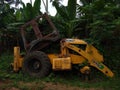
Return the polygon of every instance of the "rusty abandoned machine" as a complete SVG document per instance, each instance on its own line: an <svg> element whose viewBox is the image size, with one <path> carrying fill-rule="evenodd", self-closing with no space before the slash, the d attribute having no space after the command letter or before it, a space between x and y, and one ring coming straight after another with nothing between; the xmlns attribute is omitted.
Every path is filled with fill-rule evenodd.
<svg viewBox="0 0 120 90"><path fill-rule="evenodd" d="M84 74L86 74L90 72L90 68L91 66L94 67L109 77L113 77L114 75L112 71L105 65L101 62L105 61L103 59L103 57L95 47L80 39L67 38L60 41L60 53L53 53L47 54L41 50L46 50L50 49L45 47L49 47L47 46L52 45L52 42L57 42L55 41L59 40L59 33L54 25L50 19L47 14L44 14L28 22L21 27L21 35L23 40L25 51L26 49L26 55L23 57L20 53L20 46L14 47L14 62L12 63L13 69L16 73L17 72L22 68L23 69L25 73L27 73L32 76L37 77L42 77L46 76L50 73L51 69L54 70L71 70L73 65L85 65L80 68L80 72ZM46 19L53 31L46 35L44 34L43 33L39 28L38 21L44 19L42 18ZM30 42L27 41L26 36L27 27L32 27L33 32L34 30L34 34L36 37L36 39L35 39ZM84 49L83 47L84 45Z"/></svg>

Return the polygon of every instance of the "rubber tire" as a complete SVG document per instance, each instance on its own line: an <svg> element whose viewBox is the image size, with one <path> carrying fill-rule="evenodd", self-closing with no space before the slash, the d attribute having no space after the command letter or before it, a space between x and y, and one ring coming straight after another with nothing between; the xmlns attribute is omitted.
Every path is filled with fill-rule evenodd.
<svg viewBox="0 0 120 90"><path fill-rule="evenodd" d="M52 68L52 66L48 57L44 52L39 51L35 51L30 53L25 57L25 58L23 62L23 67L22 68L25 74L26 73L30 75L30 76L37 77L41 78L46 76L49 75ZM39 65L39 68L35 70L34 67L34 65L33 65L36 61Z"/></svg>

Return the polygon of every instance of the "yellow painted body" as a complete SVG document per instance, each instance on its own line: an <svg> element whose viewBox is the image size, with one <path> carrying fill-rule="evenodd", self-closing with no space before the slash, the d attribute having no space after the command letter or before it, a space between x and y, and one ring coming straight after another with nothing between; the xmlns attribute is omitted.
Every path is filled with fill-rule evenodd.
<svg viewBox="0 0 120 90"><path fill-rule="evenodd" d="M101 55L95 47L91 45L86 43L85 41L77 39L66 39L62 41L61 42L61 53L59 54L48 54L48 58L49 57L53 67L57 65L55 63L59 62L57 63L61 64L61 71L63 67L62 66L62 62L66 62L64 61L66 60L61 58L67 58L69 57L71 61L71 64L81 64L86 62L90 65L88 66L92 66L96 68L102 72L107 76L112 77L114 76L113 72L106 66L101 62L105 61L103 59L103 55ZM82 49L77 47L77 46L74 45L86 45L85 48L85 50ZM83 73L87 70L89 70L88 67L85 67L79 70ZM72 54L68 51L71 50L72 50L76 52L78 54ZM58 68L53 68L53 70L55 70ZM57 60L58 58L60 60ZM72 67L68 68L71 69L71 68ZM55 58L56 60L54 60ZM61 59L61 63L60 61Z"/></svg>
<svg viewBox="0 0 120 90"><path fill-rule="evenodd" d="M106 76L113 77L114 75L112 71L106 66L101 62L105 61L103 59L103 55L101 55L95 47L82 40L78 39L65 39L61 41L61 53L59 54L48 54L48 56L52 65L52 69L55 70L69 70L71 69L73 64L82 64L87 62L87 63L89 66L84 66L84 67L79 70L83 73L84 73L84 72L89 70L90 72L90 68L88 67L91 66L95 67L96 68L106 75ZM14 61L13 65L14 67L14 71L20 70L18 69L22 67L23 58L20 55L20 50L17 46L14 50ZM83 49L78 46L83 45L86 47ZM72 54L71 51L74 51Z"/></svg>
<svg viewBox="0 0 120 90"><path fill-rule="evenodd" d="M65 58L53 58L52 61L53 61L52 66L53 70L67 70L71 69L71 58L69 57Z"/></svg>
<svg viewBox="0 0 120 90"><path fill-rule="evenodd" d="M83 74L89 74L90 72L90 67L88 66L84 66L84 67L80 69L80 72Z"/></svg>
<svg viewBox="0 0 120 90"><path fill-rule="evenodd" d="M71 64L83 64L81 63L85 62L86 59L83 57L78 55L70 54L69 58L70 56L71 60L70 58L71 61ZM62 60L62 57L59 56L59 53L58 55L56 54L48 54L49 59L50 57L50 61L53 65L53 61L55 60L52 60L58 58ZM66 56L66 58L67 58L67 57Z"/></svg>
<svg viewBox="0 0 120 90"><path fill-rule="evenodd" d="M18 46L14 47L14 62L12 63L13 69L15 72L18 72L22 67L23 58L20 54L20 48L21 47Z"/></svg>

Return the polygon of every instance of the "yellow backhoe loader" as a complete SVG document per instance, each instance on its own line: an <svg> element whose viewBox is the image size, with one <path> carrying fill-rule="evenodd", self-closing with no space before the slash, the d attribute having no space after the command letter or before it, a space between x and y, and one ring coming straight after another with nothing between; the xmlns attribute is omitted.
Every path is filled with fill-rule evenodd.
<svg viewBox="0 0 120 90"><path fill-rule="evenodd" d="M13 69L16 73L17 72L22 68L22 70L32 76L37 77L44 77L48 75L50 73L51 69L56 71L59 70L71 70L73 65L81 65L85 63L85 65L84 66L80 68L80 72L84 74L88 74L90 72L90 68L91 66L94 67L109 77L113 77L114 75L114 74L107 66L103 64L103 57L95 47L90 44L89 44L83 40L79 39L74 39L70 38L62 39L60 40L59 35L59 33L58 31L50 19L47 14L44 14L40 16L23 25L21 28L21 33L24 44L24 47L26 51L26 55L24 55L24 56L20 54L20 47L14 47L14 62L12 63ZM43 35L43 34L39 28L38 24L38 20L43 20L39 18L45 18L51 27L53 31L50 33L46 35ZM56 54L58 53L45 53L44 50L48 49L47 46L52 45L54 45L51 43L58 41L59 39L60 41L60 53ZM28 27L30 26L33 28L36 38L29 43L26 39L26 28Z"/></svg>

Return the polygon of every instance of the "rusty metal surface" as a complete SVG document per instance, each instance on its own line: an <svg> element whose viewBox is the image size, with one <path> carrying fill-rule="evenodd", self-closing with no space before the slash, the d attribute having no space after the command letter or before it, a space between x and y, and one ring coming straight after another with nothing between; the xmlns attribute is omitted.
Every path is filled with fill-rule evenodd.
<svg viewBox="0 0 120 90"><path fill-rule="evenodd" d="M35 48L35 50L40 49L41 49L47 46L52 42L54 42L60 38L59 36L59 32L58 31L54 25L51 20L46 13L44 14L39 16L34 19L32 19L32 20L28 22L23 25L22 24L21 30L21 34L23 41L25 50L28 52L29 51L33 48ZM49 24L49 25L52 29L53 31L50 33L44 36L43 36L41 31L39 27L37 21L41 18L45 18ZM36 40L33 41L29 43L28 42L26 39L26 33L25 35L26 31L25 31L27 27L30 27L28 26L32 26L34 33L36 37Z"/></svg>

